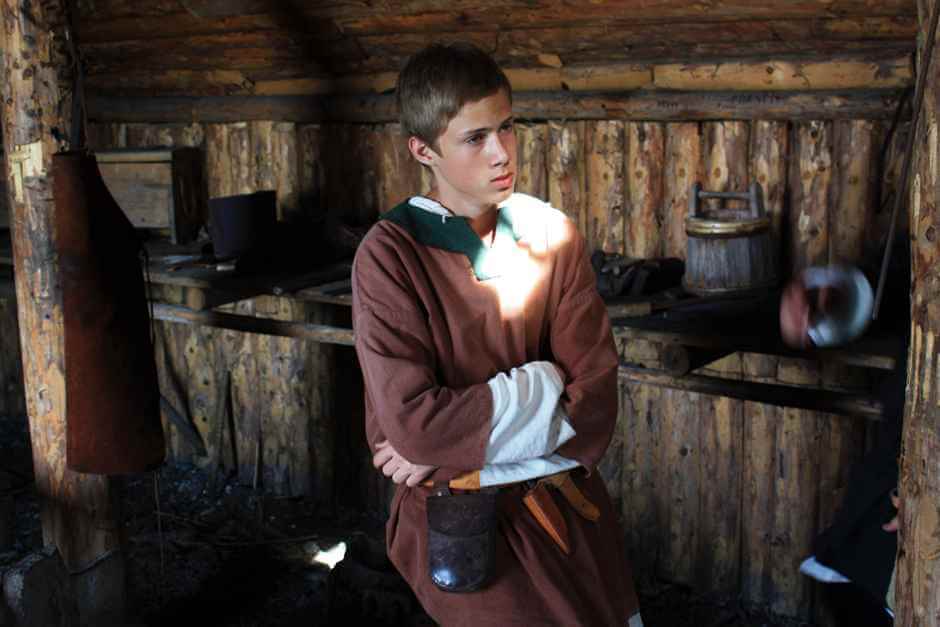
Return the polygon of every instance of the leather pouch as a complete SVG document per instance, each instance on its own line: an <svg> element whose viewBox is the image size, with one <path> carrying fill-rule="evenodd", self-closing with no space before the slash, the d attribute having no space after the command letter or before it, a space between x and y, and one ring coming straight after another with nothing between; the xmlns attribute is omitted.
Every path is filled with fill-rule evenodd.
<svg viewBox="0 0 940 627"><path fill-rule="evenodd" d="M496 504L497 494L495 490L453 495L445 488L427 498L428 544L428 568L432 582L440 589L449 592L472 592L484 586L492 576L494 568L494 548L496 529Z"/></svg>

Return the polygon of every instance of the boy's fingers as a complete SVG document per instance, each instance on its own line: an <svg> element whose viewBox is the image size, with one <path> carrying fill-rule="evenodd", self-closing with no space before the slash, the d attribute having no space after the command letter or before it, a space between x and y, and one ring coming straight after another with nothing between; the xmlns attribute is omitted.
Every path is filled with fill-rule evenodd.
<svg viewBox="0 0 940 627"><path fill-rule="evenodd" d="M410 466L406 464L401 465L392 476L393 483L399 484L405 482L411 474Z"/></svg>
<svg viewBox="0 0 940 627"><path fill-rule="evenodd" d="M420 483L432 473L435 467L431 466L419 466L413 474L408 479L406 484L410 487L414 487Z"/></svg>
<svg viewBox="0 0 940 627"><path fill-rule="evenodd" d="M387 448L381 449L376 452L373 457L373 463L374 467L378 468L382 466L390 459L394 456L394 453Z"/></svg>
<svg viewBox="0 0 940 627"><path fill-rule="evenodd" d="M382 472L387 476L391 476L402 466L402 462L396 455L387 460L382 467Z"/></svg>
<svg viewBox="0 0 940 627"><path fill-rule="evenodd" d="M892 520L882 526L883 530L887 532L897 532L899 528L899 519L896 515Z"/></svg>

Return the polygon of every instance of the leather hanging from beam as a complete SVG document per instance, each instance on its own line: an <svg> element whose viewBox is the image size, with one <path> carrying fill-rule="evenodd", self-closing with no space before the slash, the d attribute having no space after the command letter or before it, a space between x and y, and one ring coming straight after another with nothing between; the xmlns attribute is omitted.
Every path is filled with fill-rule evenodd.
<svg viewBox="0 0 940 627"><path fill-rule="evenodd" d="M66 395L66 431L67 467L80 473L117 474L146 471L159 465L166 456L159 406L159 390L140 257L140 245L135 231L101 179L94 156L84 152L57 153L53 158L56 246L62 284Z"/></svg>

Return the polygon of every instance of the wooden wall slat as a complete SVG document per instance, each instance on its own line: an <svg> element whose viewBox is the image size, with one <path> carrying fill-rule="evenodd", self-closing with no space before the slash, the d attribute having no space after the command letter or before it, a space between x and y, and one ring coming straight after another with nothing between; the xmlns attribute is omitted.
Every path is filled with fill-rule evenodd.
<svg viewBox="0 0 940 627"><path fill-rule="evenodd" d="M423 192L421 184L421 170L424 169L411 155L407 147L399 124L389 124L378 130L380 135L378 139L379 165L377 173L378 189L377 193L378 211L383 212L389 210L409 197Z"/></svg>
<svg viewBox="0 0 940 627"><path fill-rule="evenodd" d="M701 395L674 390L663 390L661 400L663 443L659 464L660 471L666 474L665 493L669 500L664 509L667 519L659 563L659 574L669 579L691 584L694 580L700 529L699 510L702 477L699 470L701 462L699 406ZM702 135L699 123L679 123L666 125L663 185L664 195L662 222L663 251L665 255L686 259L685 219L688 213L688 195L692 183L703 180Z"/></svg>
<svg viewBox="0 0 940 627"><path fill-rule="evenodd" d="M773 531L775 518L778 445L777 440L781 408L747 401L743 406L744 421L742 438L741 597L756 604L768 604L779 597L775 579L770 575L774 557ZM754 121L751 130L750 165L749 179L762 184L765 208L771 219L771 229L778 260L778 270L782 281L788 272L782 265L783 257L780 253L784 237L783 222L786 215L785 199L788 177L789 137L788 123L775 121ZM742 364L746 378L769 383L777 382L778 358L764 355L744 354Z"/></svg>
<svg viewBox="0 0 940 627"><path fill-rule="evenodd" d="M701 399L700 442L700 481L702 486L721 485L721 490L703 488L700 504L700 532L696 572L697 588L725 593L733 593L739 583L740 520L741 500L741 466L743 431L743 401L704 395ZM748 185L749 123L728 121L703 124L705 147L705 188L711 191L744 191ZM710 365L708 369L721 376L739 379L742 375L742 356L734 353ZM739 201L726 201L723 207L712 207L721 214L729 210L739 210L746 204Z"/></svg>
<svg viewBox="0 0 940 627"><path fill-rule="evenodd" d="M632 561L635 575L639 577L648 577L657 570L663 543L662 538L668 515L667 477L663 470L659 453L662 449L663 441L662 388L624 383L621 387L621 411L624 444L621 457L623 466L622 479L622 518L627 547Z"/></svg>
<svg viewBox="0 0 940 627"><path fill-rule="evenodd" d="M870 169L877 156L875 124L871 121L860 120L856 121L834 121L833 126L833 151L835 168L832 181L831 204L829 211L830 234L828 263L860 266L863 262L864 245L873 213L872 185L870 179ZM821 421L820 447L826 453L820 457L819 493L820 497L818 528L824 529L831 525L844 497L852 464L858 461L864 448L866 424L837 415L823 415ZM825 363L822 372L822 382L824 386L863 390L872 389L866 372L840 364ZM835 619L829 616L829 609L825 604L815 603L816 622L835 623Z"/></svg>
<svg viewBox="0 0 940 627"><path fill-rule="evenodd" d="M298 127L299 188L299 202L304 211L313 219L318 219L325 215L326 210L324 197L327 177L323 154L324 149L323 128L319 125L311 124Z"/></svg>
<svg viewBox="0 0 940 627"><path fill-rule="evenodd" d="M812 265L824 265L829 259L829 222L827 214L832 166L832 122L813 121L794 124L794 139L791 178L791 212L789 224L790 265L793 270L800 270Z"/></svg>
<svg viewBox="0 0 940 627"><path fill-rule="evenodd" d="M660 471L666 473L665 492L669 501L665 509L667 519L661 540L664 544L659 562L659 575L667 580L690 584L694 583L697 552L701 530L699 522L699 503L704 487L701 482L700 411L702 398L700 394L668 389L662 392L663 445L661 452Z"/></svg>
<svg viewBox="0 0 940 627"><path fill-rule="evenodd" d="M541 199L547 198L548 186L547 182L548 126L543 123L516 123L515 128L517 143L517 176L516 191L534 196Z"/></svg>
<svg viewBox="0 0 940 627"><path fill-rule="evenodd" d="M623 252L624 232L623 210L624 200L624 123L617 121L593 121L586 124L586 158L587 230L585 234L589 250L602 249L608 252Z"/></svg>
<svg viewBox="0 0 940 627"><path fill-rule="evenodd" d="M700 126L696 123L679 123L666 125L666 154L664 180L663 251L666 256L686 258L686 245L685 220L688 214L689 189L694 182L703 180Z"/></svg>
<svg viewBox="0 0 940 627"><path fill-rule="evenodd" d="M812 553L812 542L819 529L820 459L824 453L820 441L826 415L790 408L781 408L776 441L778 448L772 572L777 591L770 606L780 613L809 618L812 608L812 587L809 580L798 572L799 563ZM829 258L829 209L832 196L832 122L814 121L793 125L793 157L791 161L790 252L790 270L795 272L811 265L825 265ZM777 376L784 384L821 385L822 377L818 364L801 360L781 359Z"/></svg>
<svg viewBox="0 0 940 627"><path fill-rule="evenodd" d="M625 256L636 258L654 258L662 255L661 214L663 199L663 168L665 153L664 124L639 122L626 124L627 140L627 196L625 216Z"/></svg>
<svg viewBox="0 0 940 627"><path fill-rule="evenodd" d="M565 122L549 121L548 171L548 200L552 206L564 212L578 227L580 232L585 233L588 221L585 182L586 161L584 157L586 144L585 136L586 123L582 121Z"/></svg>

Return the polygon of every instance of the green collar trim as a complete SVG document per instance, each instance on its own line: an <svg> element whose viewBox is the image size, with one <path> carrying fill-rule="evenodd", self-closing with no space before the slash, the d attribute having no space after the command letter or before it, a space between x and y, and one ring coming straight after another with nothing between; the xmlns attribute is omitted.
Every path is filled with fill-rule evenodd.
<svg viewBox="0 0 940 627"><path fill-rule="evenodd" d="M504 265L498 262L509 245L514 247L520 236L513 223L511 210L506 207L499 208L493 247L487 247L473 230L466 218L458 216L442 216L413 205L405 201L379 217L393 222L407 231L421 244L448 251L463 254L468 258L476 278L482 282L500 276Z"/></svg>

